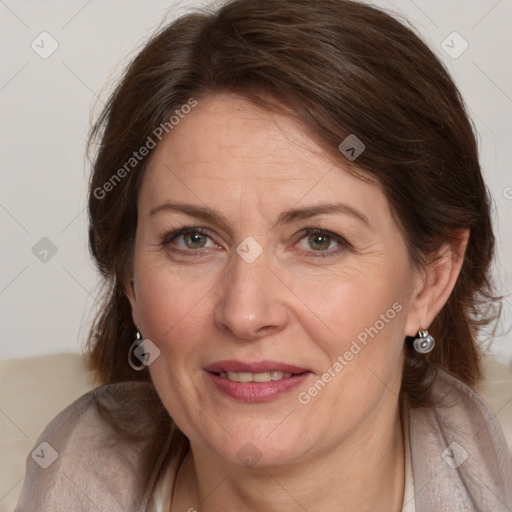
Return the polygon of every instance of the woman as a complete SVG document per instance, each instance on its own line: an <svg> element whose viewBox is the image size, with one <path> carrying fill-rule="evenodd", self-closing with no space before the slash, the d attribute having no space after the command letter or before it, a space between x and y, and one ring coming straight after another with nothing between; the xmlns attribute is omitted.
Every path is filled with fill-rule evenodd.
<svg viewBox="0 0 512 512"><path fill-rule="evenodd" d="M190 14L172 23L151 40L131 64L92 134L99 139L89 195L90 248L107 285L104 306L91 333L91 362L105 385L78 400L52 422L41 437L59 456L44 470L29 460L29 472L17 510L202 511L234 510L511 511L512 469L501 430L489 407L469 388L480 379L480 356L476 338L493 298L488 272L494 246L487 192L480 173L475 138L458 91L437 58L413 32L388 15L363 3L341 0L234 0L212 14Z"/></svg>

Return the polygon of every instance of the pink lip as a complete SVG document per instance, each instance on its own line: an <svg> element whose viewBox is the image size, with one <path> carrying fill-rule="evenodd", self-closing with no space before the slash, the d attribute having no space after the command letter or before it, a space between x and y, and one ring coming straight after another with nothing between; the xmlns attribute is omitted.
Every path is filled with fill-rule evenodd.
<svg viewBox="0 0 512 512"><path fill-rule="evenodd" d="M275 361L263 361L247 363L234 360L227 360L223 361L220 361L207 366L203 369L210 372L218 373L222 371L227 372L243 372L256 373L270 371L281 371L287 373L299 374L308 371L307 369Z"/></svg>
<svg viewBox="0 0 512 512"><path fill-rule="evenodd" d="M305 369L292 365L277 362L265 361L250 363L245 363L237 361L221 361L205 367L207 374L212 380L217 389L231 398L242 401L249 402L262 402L274 399L286 393L297 386L306 379L311 372ZM290 377L264 383L254 382L242 383L233 381L216 374L222 372L246 372L255 373L269 371L278 371L295 374Z"/></svg>

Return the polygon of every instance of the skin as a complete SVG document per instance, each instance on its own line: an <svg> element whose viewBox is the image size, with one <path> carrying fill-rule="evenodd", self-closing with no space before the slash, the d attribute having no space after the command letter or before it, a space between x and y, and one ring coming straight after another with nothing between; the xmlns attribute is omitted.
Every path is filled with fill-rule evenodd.
<svg viewBox="0 0 512 512"><path fill-rule="evenodd" d="M336 161L291 117L262 110L235 95L214 95L202 100L155 149L140 191L133 272L126 285L135 323L162 353L149 367L154 384L168 412L190 440L191 448L180 467L170 510L319 511L332 510L365 511L401 509L404 484L404 444L398 404L406 334L413 337L421 327L426 329L448 298L459 272L467 233L446 247L434 266L418 270L412 265L401 233L381 189L348 173L342 154ZM301 387L264 403L246 403L224 396L212 384L204 366L227 358L245 361L278 360L311 370ZM297 394L308 389L350 347L353 340L397 303L402 308L306 406L298 401ZM367 220L343 211L277 223L283 211L329 203L347 205ZM225 219L225 224L161 206L167 203L180 203L209 208ZM261 255L249 264L235 250L249 235L264 249ZM250 441L261 455L256 465L246 467L236 455ZM205 229L204 235L172 238L173 231L184 227ZM303 232L306 228L328 230L332 235L309 236Z"/></svg>

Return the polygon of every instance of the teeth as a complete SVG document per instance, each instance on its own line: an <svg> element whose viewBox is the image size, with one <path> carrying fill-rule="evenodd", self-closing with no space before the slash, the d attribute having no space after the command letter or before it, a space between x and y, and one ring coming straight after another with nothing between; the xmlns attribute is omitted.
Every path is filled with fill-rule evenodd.
<svg viewBox="0 0 512 512"><path fill-rule="evenodd" d="M267 372L260 372L256 373L242 372L220 372L219 374L220 376L229 380L243 383L252 382L267 382L279 380L291 377L292 373L287 372L275 371L271 371Z"/></svg>

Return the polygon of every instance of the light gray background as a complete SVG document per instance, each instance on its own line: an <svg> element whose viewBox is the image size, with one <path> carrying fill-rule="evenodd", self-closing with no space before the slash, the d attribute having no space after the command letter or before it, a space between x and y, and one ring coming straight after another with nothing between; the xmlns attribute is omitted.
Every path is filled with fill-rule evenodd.
<svg viewBox="0 0 512 512"><path fill-rule="evenodd" d="M92 112L97 114L123 69L157 27L194 5L213 4L209 2L130 1L108 0L71 1L0 0L0 113L1 119L0 154L1 162L0 215L1 243L0 266L1 358L9 358L81 350L92 316L98 291L98 280L88 254L85 203L89 166L85 156L85 144ZM499 251L495 272L501 293L507 294L512 284L512 174L510 170L512 151L511 129L512 97L512 0L401 0L373 2L409 19L445 63L461 89L478 131L484 174L495 202ZM510 299L506 298L492 348L502 362L510 364L512 357L512 311ZM58 248L55 255L39 252L39 258L33 253L33 246L45 236ZM33 40L43 52L51 48L49 36L39 36L46 30L57 43L59 48L45 60L31 47ZM460 51L462 42L458 36L446 38L456 30L470 46L456 59L446 53L442 44L452 46L451 53Z"/></svg>

